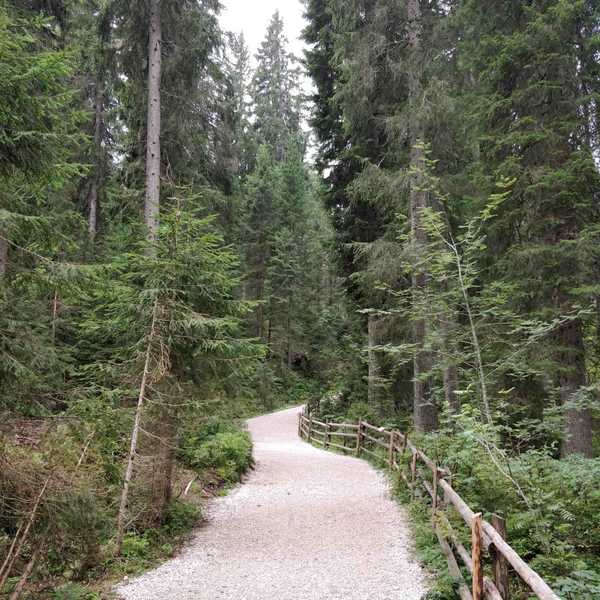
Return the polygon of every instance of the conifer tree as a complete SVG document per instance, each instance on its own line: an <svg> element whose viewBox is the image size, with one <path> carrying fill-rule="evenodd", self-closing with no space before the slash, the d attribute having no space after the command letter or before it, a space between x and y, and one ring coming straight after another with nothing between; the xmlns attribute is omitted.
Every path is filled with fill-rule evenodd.
<svg viewBox="0 0 600 600"><path fill-rule="evenodd" d="M565 409L565 431L562 454L580 453L591 456L591 412L585 391L588 381L586 367L585 320L578 308L582 299L576 291L589 283L580 256L586 224L597 218L596 204L598 174L586 136L585 97L581 92L578 46L583 22L593 29L594 14L586 10L585 3L569 3L556 0L533 6L516 6L507 19L500 19L497 4L465 2L461 10L462 22L469 22L468 34L461 47L466 62L481 83L474 93L476 113L479 122L478 133L485 142L482 148L485 173L492 171L516 180L513 191L493 226L496 276L515 283L522 292L514 298L520 311L549 319L569 318L556 328L548 352L540 351L539 360L550 360L552 387L545 390L551 396L556 393Z"/></svg>
<svg viewBox="0 0 600 600"><path fill-rule="evenodd" d="M252 98L256 117L255 128L260 142L272 148L276 160L280 161L285 158L287 149L291 144L298 144L301 113L301 96L299 88L299 71L295 64L296 59L287 49L288 41L284 32L284 23L277 11L269 23L265 38L260 47L256 56L257 64L252 83Z"/></svg>

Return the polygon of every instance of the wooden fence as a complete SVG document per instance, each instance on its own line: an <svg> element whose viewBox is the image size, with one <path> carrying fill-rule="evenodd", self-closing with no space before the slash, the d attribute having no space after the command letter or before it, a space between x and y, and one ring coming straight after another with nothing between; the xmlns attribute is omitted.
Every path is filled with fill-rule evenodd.
<svg viewBox="0 0 600 600"><path fill-rule="evenodd" d="M452 487L450 471L439 466L409 440L407 435L395 430L377 427L361 420L356 423L319 422L311 414L301 413L299 417L298 435L307 442L317 444L327 449L333 448L359 456L365 453L386 464L390 470L398 472L414 498L418 490L423 490L431 500L432 523L438 540L447 561L450 574L459 584L458 590L461 600L508 600L511 596L509 585L509 571L510 567L540 600L559 600L559 598L540 576L522 559L506 540L505 521L497 515L493 515L490 521L484 520L481 513L473 510ZM461 541L457 531L441 509L452 506L471 530L471 547L469 551ZM471 578L471 586L468 585L459 566L459 560L463 563ZM406 461L401 459L407 454L410 466L403 466Z"/></svg>

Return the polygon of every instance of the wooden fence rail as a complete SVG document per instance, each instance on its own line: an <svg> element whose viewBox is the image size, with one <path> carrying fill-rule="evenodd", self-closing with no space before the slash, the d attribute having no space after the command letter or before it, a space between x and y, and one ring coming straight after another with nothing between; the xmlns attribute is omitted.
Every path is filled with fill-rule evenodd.
<svg viewBox="0 0 600 600"><path fill-rule="evenodd" d="M492 515L491 522L484 520L481 513L473 510L451 486L451 473L438 465L408 439L408 435L398 431L374 426L360 419L355 423L339 423L318 421L304 412L299 415L298 432L301 439L316 443L325 448L331 447L360 456L364 452L386 464L391 471L396 471L409 488L413 499L420 488L431 498L432 525L447 561L450 574L458 581L458 589L461 600L507 600L511 598L509 583L509 566L540 600L561 600L548 585L518 554L506 540L506 530L504 521L499 515ZM471 551L467 550L447 517L440 509L447 506L453 507L471 531ZM459 566L459 560L463 563L470 576L472 585L468 585ZM409 452L410 464L408 471L404 468L402 458ZM485 563L489 556L490 564Z"/></svg>

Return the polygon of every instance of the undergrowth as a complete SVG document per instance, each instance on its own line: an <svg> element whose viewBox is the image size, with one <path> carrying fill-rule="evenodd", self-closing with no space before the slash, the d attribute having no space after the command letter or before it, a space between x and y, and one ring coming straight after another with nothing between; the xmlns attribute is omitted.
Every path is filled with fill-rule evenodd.
<svg viewBox="0 0 600 600"><path fill-rule="evenodd" d="M120 480L111 481L103 471L101 457L91 454L85 469L69 469L65 454L70 449L66 429L61 444L61 472L56 474L56 481L69 481L68 489L53 482L48 488L47 505L40 514L35 526L52 532L53 538L61 539L47 553L43 569L39 569L25 597L53 600L94 600L107 597L115 581L143 572L173 556L199 519L206 496L223 495L252 466L252 445L249 435L233 422L225 419L212 418L188 432L180 450L174 473L174 497L168 505L160 523L142 528L132 528L125 535L121 554L116 558L114 550L115 494ZM10 457L12 469L4 469L0 477L0 503L11 496L30 495L29 487L34 484L40 453L9 446L5 440L4 457ZM11 593L19 579L14 577L8 580L0 595ZM0 522L10 532L12 523L6 510ZM0 552L10 541L10 536L0 534ZM29 555L32 549L27 546L22 554Z"/></svg>
<svg viewBox="0 0 600 600"><path fill-rule="evenodd" d="M453 475L451 484L469 505L489 520L494 512L506 518L508 541L519 554L565 600L595 600L600 597L600 501L600 458L592 459L576 456L559 459L553 446L525 447L510 451L503 448L503 441L510 432L481 425L466 411L438 433L427 435L412 435L413 442L441 466L448 468ZM396 487L396 496L409 510L419 557L437 576L430 598L445 599L458 598L456 584L448 575L447 566L432 527L427 498L411 499L402 480ZM346 422L364 418L374 424L378 422L372 409L364 403L355 403L344 409L329 402L321 406L320 418ZM511 594L517 600L527 600L531 595L523 582L513 574L511 578ZM470 534L452 509L447 514L458 534L468 546ZM380 460L362 455L379 468L387 461L387 454L382 450ZM409 471L408 454L404 458L405 473ZM396 472L390 474L395 482L398 478Z"/></svg>

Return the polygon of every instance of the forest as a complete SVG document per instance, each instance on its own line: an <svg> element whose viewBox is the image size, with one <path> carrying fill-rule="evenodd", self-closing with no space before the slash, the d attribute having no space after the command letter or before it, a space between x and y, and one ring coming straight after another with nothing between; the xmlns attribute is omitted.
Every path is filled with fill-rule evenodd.
<svg viewBox="0 0 600 600"><path fill-rule="evenodd" d="M514 547L562 597L574 600L600 598L600 4L592 0L305 0L304 57L292 54L280 13L274 13L255 57L241 34L223 30L219 0L0 0L0 597L86 600L101 597L108 582L167 558L197 520L201 497L223 493L252 466L252 445L242 420L286 406L308 405L314 413L331 420L360 419L409 431L429 453L453 471L467 499L487 510L503 510ZM439 557L416 524L421 558L437 573ZM454 583L442 575L430 599L457 598Z"/></svg>

